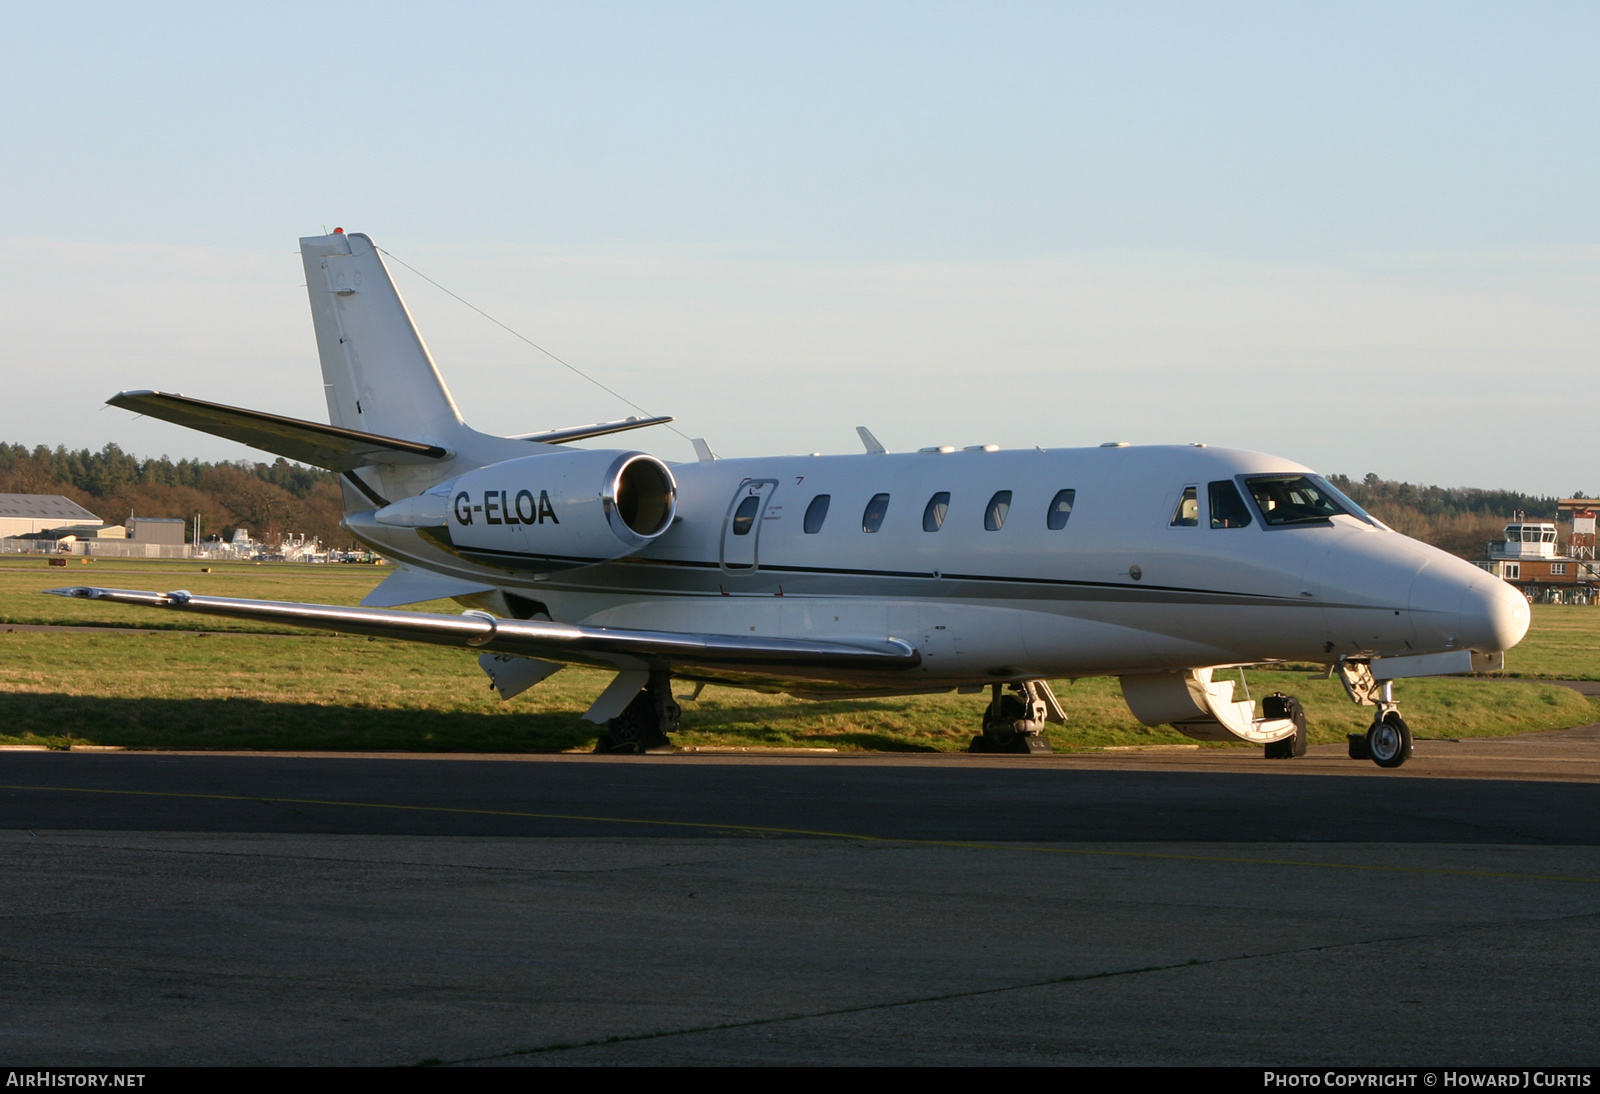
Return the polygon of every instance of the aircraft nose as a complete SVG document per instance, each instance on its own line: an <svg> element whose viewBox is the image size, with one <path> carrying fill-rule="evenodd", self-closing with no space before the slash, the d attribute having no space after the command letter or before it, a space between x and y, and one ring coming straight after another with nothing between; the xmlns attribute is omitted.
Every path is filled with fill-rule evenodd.
<svg viewBox="0 0 1600 1094"><path fill-rule="evenodd" d="M1527 600L1517 589L1501 580L1485 574L1486 580L1475 583L1461 594L1459 609L1462 633L1458 638L1461 646L1488 652L1508 650L1520 642L1529 628L1530 612Z"/></svg>

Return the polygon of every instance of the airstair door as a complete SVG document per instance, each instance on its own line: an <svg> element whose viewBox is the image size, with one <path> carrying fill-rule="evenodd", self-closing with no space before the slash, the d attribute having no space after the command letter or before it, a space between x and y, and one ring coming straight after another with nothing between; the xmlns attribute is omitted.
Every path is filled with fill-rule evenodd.
<svg viewBox="0 0 1600 1094"><path fill-rule="evenodd" d="M758 567L758 543L765 510L778 484L776 479L750 479L741 483L729 506L722 535L721 564L724 570L731 573L752 572Z"/></svg>

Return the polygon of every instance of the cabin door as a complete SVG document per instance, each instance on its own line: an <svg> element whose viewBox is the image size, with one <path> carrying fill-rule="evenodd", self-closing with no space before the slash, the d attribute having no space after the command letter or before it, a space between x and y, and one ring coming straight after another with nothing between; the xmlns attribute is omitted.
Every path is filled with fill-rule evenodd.
<svg viewBox="0 0 1600 1094"><path fill-rule="evenodd" d="M726 572L753 572L758 567L758 544L763 518L767 505L777 486L776 479L750 479L741 483L729 505L721 540L721 565Z"/></svg>

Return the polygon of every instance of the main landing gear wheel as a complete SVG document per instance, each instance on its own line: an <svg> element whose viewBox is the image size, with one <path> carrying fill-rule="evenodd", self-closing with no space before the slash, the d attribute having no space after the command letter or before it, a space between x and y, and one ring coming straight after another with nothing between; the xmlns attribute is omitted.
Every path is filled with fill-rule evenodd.
<svg viewBox="0 0 1600 1094"><path fill-rule="evenodd" d="M1367 732L1365 742L1369 758L1380 767L1393 768L1401 766L1412 754L1413 740L1409 728L1398 712L1392 710L1383 714L1380 720L1372 725Z"/></svg>
<svg viewBox="0 0 1600 1094"><path fill-rule="evenodd" d="M1294 697L1278 692L1265 697L1262 701L1262 712L1264 717L1274 719L1290 719L1294 724L1295 729L1292 736L1264 745L1264 757L1268 759L1281 759L1305 756L1307 745L1307 719L1301 703Z"/></svg>
<svg viewBox="0 0 1600 1094"><path fill-rule="evenodd" d="M653 672L648 683L620 714L607 723L607 731L597 740L595 753L634 754L672 751L673 746L666 734L679 728L681 710L670 691L670 672Z"/></svg>
<svg viewBox="0 0 1600 1094"><path fill-rule="evenodd" d="M1024 685L997 685L992 685L992 698L983 716L983 732L971 740L968 752L973 753L1032 754L1049 753L1053 750L1043 732L1045 719L1041 702L1035 710Z"/></svg>

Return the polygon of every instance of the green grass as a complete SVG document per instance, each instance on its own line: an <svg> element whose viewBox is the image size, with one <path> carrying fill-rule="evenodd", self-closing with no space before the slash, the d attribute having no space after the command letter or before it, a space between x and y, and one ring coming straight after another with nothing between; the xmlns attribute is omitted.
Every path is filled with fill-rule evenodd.
<svg viewBox="0 0 1600 1094"><path fill-rule="evenodd" d="M1529 633L1521 643L1506 654L1506 675L1521 678L1600 680L1600 607L1531 604L1532 618Z"/></svg>
<svg viewBox="0 0 1600 1094"><path fill-rule="evenodd" d="M387 571L367 567L217 564L205 575L199 563L117 560L49 569L39 560L0 558L0 743L180 748L361 749L486 752L590 748L599 730L578 717L609 680L602 671L567 669L507 704L497 699L469 652L401 642L279 633L248 623L41 596L43 588L86 583L148 589L187 588L222 595L356 603ZM686 703L679 745L828 747L846 750L952 752L965 748L978 723L985 697L953 695L817 702L708 686L697 703ZM1414 731L1423 738L1499 735L1587 723L1600 718L1589 701L1567 688L1537 682L1444 678L1399 682L1397 691ZM1191 743L1171 729L1142 727L1128 714L1115 679L1090 679L1054 685L1071 720L1049 732L1056 749ZM1508 672L1527 678L1594 677L1600 641L1600 609L1535 606L1533 634L1508 656ZM1281 690L1298 696L1307 708L1313 742L1341 741L1345 732L1363 732L1372 712L1349 703L1338 683L1308 671L1249 672L1252 695ZM5 622L159 628L157 633L5 631ZM244 633L201 635L195 629Z"/></svg>

